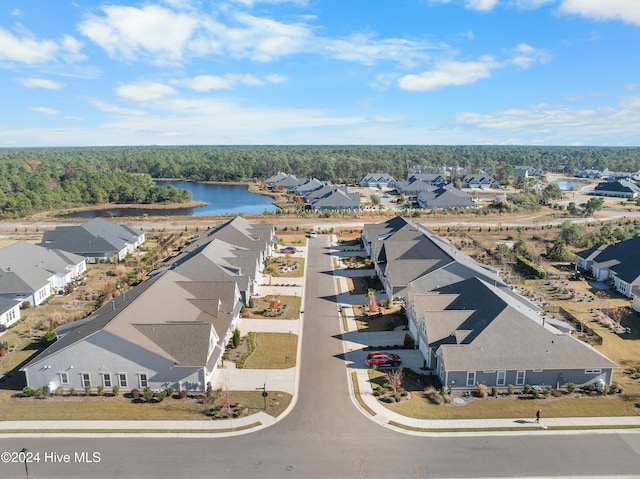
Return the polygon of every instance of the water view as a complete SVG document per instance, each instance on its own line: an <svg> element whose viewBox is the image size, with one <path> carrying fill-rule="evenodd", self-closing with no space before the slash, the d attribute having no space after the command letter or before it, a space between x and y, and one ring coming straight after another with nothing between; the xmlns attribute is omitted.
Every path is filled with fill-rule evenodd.
<svg viewBox="0 0 640 479"><path fill-rule="evenodd" d="M208 203L204 206L188 208L172 208L168 209L154 208L114 208L90 210L69 214L68 217L77 218L114 217L141 216L146 214L152 216L176 216L180 215L199 216L214 216L230 214L261 214L265 212L275 212L277 208L272 203L272 197L249 192L246 185L230 184L213 184L201 183L178 180L173 181L157 181L158 186L167 186L172 185L178 188L189 190L192 194L194 201Z"/></svg>
<svg viewBox="0 0 640 479"><path fill-rule="evenodd" d="M558 182L557 183L558 187L563 191L578 190L585 186L586 186L587 183L578 181L560 181Z"/></svg>

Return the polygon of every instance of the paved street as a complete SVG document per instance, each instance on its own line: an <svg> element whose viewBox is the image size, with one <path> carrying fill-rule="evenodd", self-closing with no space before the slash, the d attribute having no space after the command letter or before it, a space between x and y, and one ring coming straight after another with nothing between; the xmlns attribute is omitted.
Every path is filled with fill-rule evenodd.
<svg viewBox="0 0 640 479"><path fill-rule="evenodd" d="M312 241L308 252L303 319L286 323L288 328L302 328L298 375L294 369L275 372L267 380L269 384L292 385L300 390L289 412L277 422L257 416L254 420L265 420L265 424L256 430L229 437L220 437L213 434L173 434L149 437L86 435L56 439L20 433L0 435L0 451L18 451L24 447L31 451L69 454L74 460L68 463L29 463L31 478L139 477L240 478L362 478L547 477L638 477L640 460L640 436L637 425L633 430L556 431L535 430L510 433L438 434L413 434L395 431L388 423L389 414L367 415L354 403L349 377L351 372L364 374L360 349L367 340L363 333L348 332L343 336L336 303L337 291L328 236L320 235ZM23 463L0 464L1 478L26 477ZM228 380L262 383L263 371L244 378L229 369ZM100 462L77 462L74 454L99 452ZM406 361L420 361L418 357Z"/></svg>

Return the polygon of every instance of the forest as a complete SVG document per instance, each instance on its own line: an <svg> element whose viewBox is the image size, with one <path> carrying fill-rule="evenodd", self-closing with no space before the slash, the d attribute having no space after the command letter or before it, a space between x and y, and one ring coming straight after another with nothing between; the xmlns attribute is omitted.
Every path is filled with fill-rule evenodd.
<svg viewBox="0 0 640 479"><path fill-rule="evenodd" d="M33 148L0 148L0 218L18 218L37 212L69 207L110 203L157 203L190 201L190 194L182 189L156 187L153 178L176 178L197 181L243 182L266 178L281 171L303 178L314 177L336 183L355 184L368 172L384 172L403 180L412 166L420 165L433 167L450 166L465 167L468 172L488 172L504 183L515 165L530 165L542 170L554 170L566 166L576 169L595 168L616 171L640 171L640 148L630 147L474 146L409 146L172 146Z"/></svg>

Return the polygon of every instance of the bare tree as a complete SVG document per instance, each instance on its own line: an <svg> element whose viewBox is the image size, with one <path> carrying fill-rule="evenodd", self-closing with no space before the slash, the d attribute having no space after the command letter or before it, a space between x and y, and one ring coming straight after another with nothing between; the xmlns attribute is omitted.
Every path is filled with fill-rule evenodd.
<svg viewBox="0 0 640 479"><path fill-rule="evenodd" d="M398 389L402 386L403 374L403 368L396 368L398 369L393 369L386 373L385 372L385 376L389 384L393 390L393 395L396 396Z"/></svg>

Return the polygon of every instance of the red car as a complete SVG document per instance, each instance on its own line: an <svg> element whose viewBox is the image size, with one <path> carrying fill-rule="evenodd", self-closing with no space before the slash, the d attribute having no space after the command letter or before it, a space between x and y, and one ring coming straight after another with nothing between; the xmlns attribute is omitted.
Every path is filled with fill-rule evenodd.
<svg viewBox="0 0 640 479"><path fill-rule="evenodd" d="M379 352L373 352L368 355L365 361L366 365L376 370L379 367L395 367L399 366L403 362L400 356L396 354L377 351Z"/></svg>

